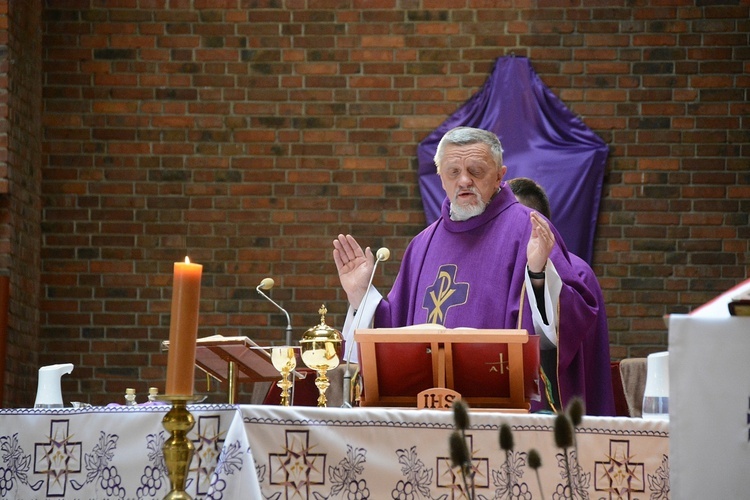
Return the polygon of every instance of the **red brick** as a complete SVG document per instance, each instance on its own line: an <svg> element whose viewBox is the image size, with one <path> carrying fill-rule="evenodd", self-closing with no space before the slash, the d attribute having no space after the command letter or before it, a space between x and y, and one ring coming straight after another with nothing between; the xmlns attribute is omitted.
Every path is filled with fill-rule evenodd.
<svg viewBox="0 0 750 500"><path fill-rule="evenodd" d="M300 327L314 322L321 299L329 303L332 322L339 323L346 307L330 257L330 240L339 232L357 233L370 244L402 248L425 223L414 169L416 145L482 87L496 57L506 54L527 55L544 82L610 146L594 259L608 303L613 355L622 357L663 347L666 341L661 315L675 308L687 311L747 276L747 158L750 147L742 118L747 114L744 45L748 6L675 7L669 4L629 9L599 9L557 0L539 3L474 1L461 8L446 0L429 0L421 11L401 11L394 0L380 0L337 11L299 1L287 2L286 9L240 9L236 0L151 2L113 4L79 17L82 3L46 1L43 55L25 56L34 44L9 46L9 58L29 64L0 79L0 88L15 87L42 102L40 82L44 81L44 137L18 131L34 130L30 101L2 100L0 116L11 110L27 127L0 126L0 147L26 156L0 155L17 176L17 165L42 164L42 181L27 173L26 186L41 184L45 207L32 189L32 212L18 208L17 218L30 218L43 249L9 238L16 230L0 231L0 249L20 279L13 294L32 294L41 280L40 352L64 332L76 341L78 384L92 402L107 402L135 378L159 379L167 362L153 339L167 337L172 261L187 253L208 262L201 328L207 333L247 333L265 341L279 340L284 323L273 308L227 296L243 285L250 292L261 277L273 275L287 287L277 287ZM30 21L8 29L41 25L39 0L11 3L16 18ZM94 326L113 343L109 353L104 341L91 348L75 337ZM11 346L11 364L36 365L34 351ZM399 267L397 260L384 267L379 280L386 289ZM99 367L103 353L111 366L132 371L131 379ZM132 341L147 347L135 356L125 352ZM15 388L5 401L29 404ZM43 56L46 78L18 80L41 70ZM35 345L32 328L26 327L26 345ZM17 193L17 186L7 181L8 193ZM23 255L29 262L8 258Z"/></svg>

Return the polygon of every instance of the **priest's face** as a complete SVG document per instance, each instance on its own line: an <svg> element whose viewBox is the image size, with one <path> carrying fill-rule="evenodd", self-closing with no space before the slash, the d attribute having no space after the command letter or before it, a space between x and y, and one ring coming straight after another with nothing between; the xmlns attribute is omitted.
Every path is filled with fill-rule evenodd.
<svg viewBox="0 0 750 500"><path fill-rule="evenodd" d="M465 145L449 144L445 146L440 169L440 175L443 188L451 202L452 219L457 220L464 220L482 213L491 199L498 190L507 167L497 165L493 158L487 145L482 143Z"/></svg>

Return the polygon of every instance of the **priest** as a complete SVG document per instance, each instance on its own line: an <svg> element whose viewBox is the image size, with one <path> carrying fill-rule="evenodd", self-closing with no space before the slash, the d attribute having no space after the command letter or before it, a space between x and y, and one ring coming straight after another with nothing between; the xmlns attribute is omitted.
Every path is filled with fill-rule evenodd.
<svg viewBox="0 0 750 500"><path fill-rule="evenodd" d="M580 360L586 353L580 333L597 319L598 299L571 265L571 258L558 232L545 217L519 203L502 179L508 169L503 163L501 143L492 132L468 127L457 127L447 132L438 145L435 156L437 171L446 194L440 217L412 240L404 254L399 273L386 299L374 289L366 293L375 258L369 247L363 249L352 235L339 235L334 241L333 255L341 283L350 305L343 331L346 342L352 342L354 325L372 325L376 328L399 327L427 323L442 325L447 328L513 329L522 328L540 337L539 345L545 356L556 359L555 376L547 377L542 372L540 398L532 403L532 411L560 411L575 396L583 398L588 415L614 415L610 373L586 373ZM350 351L352 363L357 360L356 345Z"/></svg>

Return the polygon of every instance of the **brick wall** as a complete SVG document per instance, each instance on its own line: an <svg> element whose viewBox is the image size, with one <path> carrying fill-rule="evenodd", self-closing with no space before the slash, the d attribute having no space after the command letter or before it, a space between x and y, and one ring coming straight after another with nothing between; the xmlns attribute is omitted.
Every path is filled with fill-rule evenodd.
<svg viewBox="0 0 750 500"><path fill-rule="evenodd" d="M12 405L20 403L33 404L37 381L37 356L39 329L39 309L41 262L40 257L41 235L41 100L42 90L41 67L41 0L0 2L0 135L0 271L9 281L9 297L7 339L0 336L3 352L0 372L5 376L0 401Z"/></svg>
<svg viewBox="0 0 750 500"><path fill-rule="evenodd" d="M71 398L100 404L119 399L128 385L143 394L149 385L163 386L165 359L158 346L168 335L172 263L187 256L204 265L200 334L247 335L263 343L283 338L284 317L255 294L254 287L267 275L277 280L271 296L289 309L297 337L318 322L317 309L324 301L330 310L329 324L340 328L346 306L331 257L331 240L340 232L352 232L366 245L391 247L394 256L375 279L386 290L395 276L404 247L425 224L417 185L415 154L417 143L482 86L495 59L511 53L529 57L544 82L612 147L593 259L608 301L613 357L635 356L666 348L663 313L687 311L747 277L750 202L748 96L750 66L748 3L672 1L633 7L633 2L490 2L414 1L337 2L335 10L325 2L209 0L116 2L46 0L43 25L44 113L41 363L72 361L77 367L63 385Z"/></svg>

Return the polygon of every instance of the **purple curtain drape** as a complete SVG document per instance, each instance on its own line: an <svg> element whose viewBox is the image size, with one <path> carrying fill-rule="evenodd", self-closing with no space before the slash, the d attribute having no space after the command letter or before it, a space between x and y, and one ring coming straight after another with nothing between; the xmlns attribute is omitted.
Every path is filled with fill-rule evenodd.
<svg viewBox="0 0 750 500"><path fill-rule="evenodd" d="M569 250L590 263L593 255L593 245L606 162L609 154L608 146L560 101L543 83L526 57L506 56L497 59L489 78L481 89L417 146L419 184L428 225L439 217L441 204L445 197L433 160L437 144L444 133L456 126L469 126L493 131L500 139L505 150L504 161L508 168L505 181L517 177L527 177L533 179L545 189L550 200L553 222L562 235Z"/></svg>

